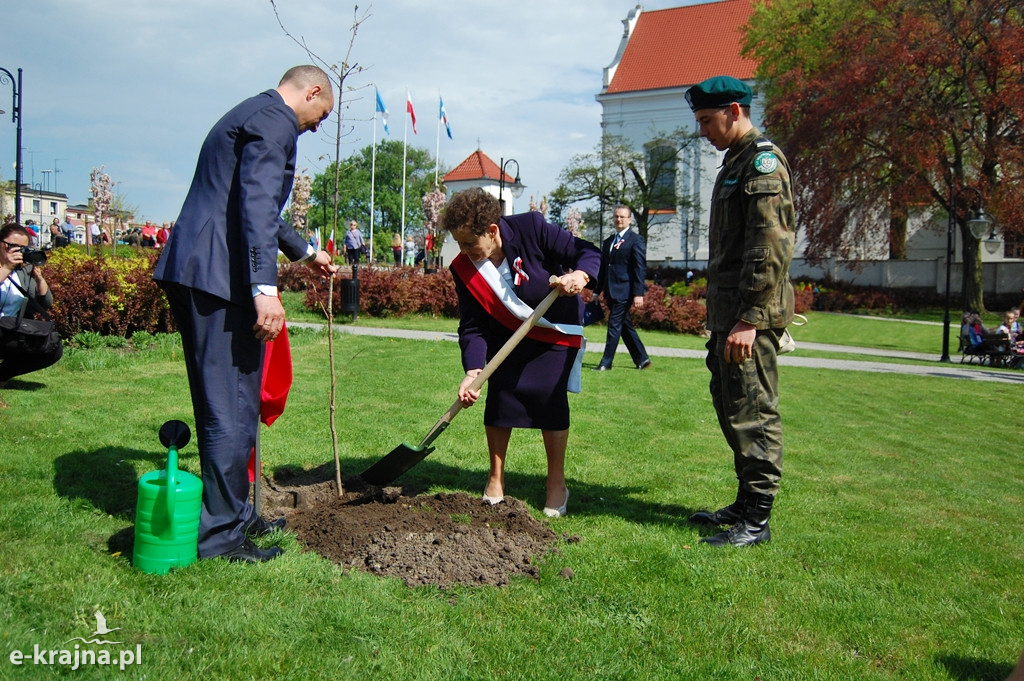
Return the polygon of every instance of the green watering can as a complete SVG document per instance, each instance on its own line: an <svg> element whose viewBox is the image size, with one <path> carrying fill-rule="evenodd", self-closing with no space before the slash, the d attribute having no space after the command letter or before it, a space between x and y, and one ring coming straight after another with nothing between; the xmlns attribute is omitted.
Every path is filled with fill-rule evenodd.
<svg viewBox="0 0 1024 681"><path fill-rule="evenodd" d="M155 574L167 574L172 568L188 566L197 560L197 548L202 496L202 480L189 472L178 470L178 450L189 442L192 433L183 421L173 420L164 423L159 432L160 441L168 450L167 470L157 470L143 474L138 483L133 565L144 572Z"/></svg>

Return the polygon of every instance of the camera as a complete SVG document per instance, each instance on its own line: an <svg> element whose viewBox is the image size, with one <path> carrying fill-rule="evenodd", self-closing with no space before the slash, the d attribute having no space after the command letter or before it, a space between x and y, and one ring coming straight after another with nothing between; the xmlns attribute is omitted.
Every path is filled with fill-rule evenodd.
<svg viewBox="0 0 1024 681"><path fill-rule="evenodd" d="M44 266L47 260L47 255L45 251L40 249L34 249L26 247L23 251L23 262L36 266Z"/></svg>

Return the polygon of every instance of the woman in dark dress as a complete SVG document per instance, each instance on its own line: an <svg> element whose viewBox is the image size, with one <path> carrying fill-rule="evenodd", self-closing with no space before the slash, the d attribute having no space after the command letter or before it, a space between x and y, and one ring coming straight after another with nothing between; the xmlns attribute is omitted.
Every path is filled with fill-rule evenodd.
<svg viewBox="0 0 1024 681"><path fill-rule="evenodd" d="M575 237L558 226L546 222L538 212L502 217L499 201L481 189L475 188L455 194L444 210L442 224L459 244L460 253L451 264L460 306L459 336L465 377L457 393L464 407L471 406L479 398L480 390L469 390L470 384L534 308L550 292L549 276L555 274L560 295L536 327L489 378L484 421L490 457L490 471L482 499L495 505L503 499L505 459L512 428L541 429L548 463L545 515L556 517L565 515L569 492L565 484L564 465L569 423L568 390L571 376L578 380L579 361L582 357L582 303L578 294L596 278L600 264L600 252L593 244Z"/></svg>

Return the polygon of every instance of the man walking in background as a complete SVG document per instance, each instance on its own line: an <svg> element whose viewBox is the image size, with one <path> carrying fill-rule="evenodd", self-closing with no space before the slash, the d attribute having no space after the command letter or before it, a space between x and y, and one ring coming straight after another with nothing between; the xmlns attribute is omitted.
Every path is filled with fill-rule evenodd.
<svg viewBox="0 0 1024 681"><path fill-rule="evenodd" d="M316 251L279 215L292 189L298 135L315 130L333 109L333 94L328 76L316 66L298 66L287 71L276 89L268 90L239 104L217 122L202 145L192 185L153 275L167 295L182 340L195 418L203 484L203 499L198 548L199 558L223 557L233 561L260 562L279 556L281 548L259 549L250 539L284 527L284 519L271 523L256 515L249 497L248 461L257 436L264 341L274 341L285 323L285 313L277 293L277 256L279 248L292 261L300 260L324 275L336 271L327 252Z"/></svg>
<svg viewBox="0 0 1024 681"><path fill-rule="evenodd" d="M358 223L353 219L349 224L349 229L346 233L344 241L346 252L347 261L349 265L354 265L359 262L363 247L365 242L362 234L358 227Z"/></svg>
<svg viewBox="0 0 1024 681"><path fill-rule="evenodd" d="M700 135L725 155L712 195L710 216L707 305L708 353L705 361L711 373L710 391L720 426L732 450L738 485L736 501L714 512L702 511L690 516L693 522L731 528L701 541L714 546L747 546L770 540L769 520L782 473L783 441L779 412L777 358L779 339L794 316L794 292L789 276L795 224L789 164L780 149L760 134L749 118L753 93L745 83L729 76L717 76L690 88L685 95L698 123Z"/></svg>
<svg viewBox="0 0 1024 681"><path fill-rule="evenodd" d="M603 293L609 309L605 352L596 370L606 371L611 369L619 340L621 336L635 367L642 370L651 366L651 361L631 319L631 310L642 308L644 303L646 264L646 249L644 240L630 229L632 218L632 210L624 205L616 205L613 212L616 233L602 243L602 260L595 295Z"/></svg>
<svg viewBox="0 0 1024 681"><path fill-rule="evenodd" d="M68 244L75 242L75 227L71 221L69 216L66 215L64 221L61 226L61 230Z"/></svg>

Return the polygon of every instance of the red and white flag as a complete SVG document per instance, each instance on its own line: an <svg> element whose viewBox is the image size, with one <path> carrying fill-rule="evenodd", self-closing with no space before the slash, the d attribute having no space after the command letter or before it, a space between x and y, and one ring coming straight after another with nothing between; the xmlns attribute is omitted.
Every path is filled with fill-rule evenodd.
<svg viewBox="0 0 1024 681"><path fill-rule="evenodd" d="M326 249L329 254L333 256L335 254L334 235L334 230L332 229L331 233L328 240Z"/></svg>
<svg viewBox="0 0 1024 681"><path fill-rule="evenodd" d="M416 117L411 99L411 96L407 89L407 111L411 117L414 134L417 134L416 125Z"/></svg>

